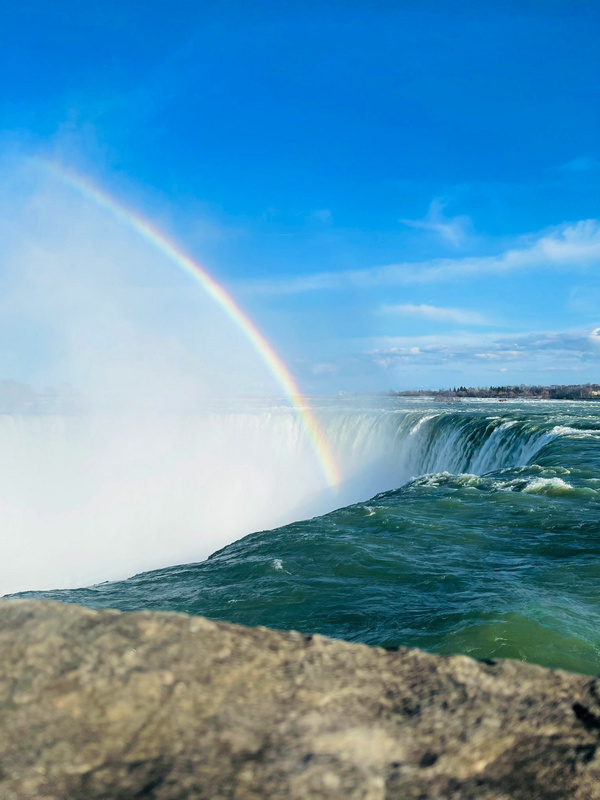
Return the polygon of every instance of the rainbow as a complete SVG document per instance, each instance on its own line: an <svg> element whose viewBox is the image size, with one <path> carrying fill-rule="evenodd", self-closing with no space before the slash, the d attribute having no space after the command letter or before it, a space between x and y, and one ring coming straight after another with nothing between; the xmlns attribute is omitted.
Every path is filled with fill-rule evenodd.
<svg viewBox="0 0 600 800"><path fill-rule="evenodd" d="M287 366L255 324L225 289L198 263L148 221L135 212L120 204L104 191L95 186L89 179L51 162L44 161L44 166L65 183L77 190L85 197L109 212L116 218L139 235L197 282L222 309L249 341L280 385L301 419L311 441L325 477L330 487L335 488L340 484L340 473L328 444L306 398L302 395L294 378Z"/></svg>

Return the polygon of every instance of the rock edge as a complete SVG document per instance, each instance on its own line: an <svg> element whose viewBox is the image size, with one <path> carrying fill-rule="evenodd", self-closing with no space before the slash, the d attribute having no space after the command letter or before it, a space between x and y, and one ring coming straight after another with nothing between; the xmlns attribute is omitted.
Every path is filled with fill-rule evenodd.
<svg viewBox="0 0 600 800"><path fill-rule="evenodd" d="M314 636L237 626L174 613L97 611L46 601L13 600L0 602L0 800L128 800L135 797L162 800L339 800L508 800L600 800L600 686L595 679L511 661L479 662L463 656L444 658L408 648L393 652Z"/></svg>

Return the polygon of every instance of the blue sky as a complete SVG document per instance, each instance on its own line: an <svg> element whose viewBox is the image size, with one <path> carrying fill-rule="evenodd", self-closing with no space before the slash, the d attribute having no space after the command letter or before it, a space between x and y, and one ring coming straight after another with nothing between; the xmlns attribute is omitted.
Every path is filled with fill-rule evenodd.
<svg viewBox="0 0 600 800"><path fill-rule="evenodd" d="M122 200L159 223L223 282L270 338L308 392L328 392L475 384L600 381L600 234L600 6L591 2L258 2L34 2L27 0L0 10L0 161L11 186L12 209L31 206L31 180L14 178L32 155L57 159L86 174ZM36 378L41 369L40 340L4 303L2 377ZM198 289L173 271L139 268L132 282L176 297L192 316ZM182 348L195 333L172 307L158 316L154 336L181 339ZM235 338L224 332L222 346L236 348Z"/></svg>

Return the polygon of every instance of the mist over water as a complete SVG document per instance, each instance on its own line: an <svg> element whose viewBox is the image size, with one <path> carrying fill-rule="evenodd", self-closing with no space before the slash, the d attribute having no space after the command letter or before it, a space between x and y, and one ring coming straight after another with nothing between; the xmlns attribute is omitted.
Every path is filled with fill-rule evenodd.
<svg viewBox="0 0 600 800"><path fill-rule="evenodd" d="M254 408L241 410L244 404L221 401L219 409L190 413L105 413L0 415L0 511L3 531L9 531L0 576L0 592L83 586L163 566L200 560L245 534L321 514L400 485L415 475L441 470L462 471L478 465L483 471L497 464L518 464L542 445L541 434L523 437L515 444L516 429L486 421L466 435L464 420L419 410L344 408L330 404L319 409L319 420L337 462L342 466L344 481L335 491L326 485L318 459L300 418L292 409L254 402Z"/></svg>
<svg viewBox="0 0 600 800"><path fill-rule="evenodd" d="M199 563L188 563L82 589L30 594L96 607L182 611L234 622L317 633L389 647L407 644L442 653L460 652L481 658L510 657L597 675L600 665L598 562L600 558L600 409L598 403L527 402L506 404L469 402L456 406L363 397L362 406L322 401L318 416L348 477L338 498L340 506L351 495L364 499L312 519L298 513L295 522L240 538ZM282 440L290 416L256 411L257 417ZM284 446L294 449L293 436Z"/></svg>
<svg viewBox="0 0 600 800"><path fill-rule="evenodd" d="M318 459L302 421L293 410L272 401L220 401L215 409L192 413L4 415L0 419L0 508L4 530L11 530L0 576L0 593L34 589L71 588L129 576L150 569L201 560L244 535L322 514L397 487L418 476L443 472L484 474L493 470L527 464L558 433L536 421L439 410L418 402L401 404L381 397L368 405L365 400L320 402L315 412L344 480L335 492L326 484Z"/></svg>
<svg viewBox="0 0 600 800"><path fill-rule="evenodd" d="M206 292L120 219L64 184L38 162L23 159L15 166L2 170L0 196L3 227L0 376L31 384L44 396L47 387L65 386L73 401L67 409L58 404L4 403L0 395L0 525L3 557L0 567L0 593L28 588L46 588L83 585L189 559L197 560L247 532L293 520L308 508L320 513L335 507L315 449L286 398L270 402L261 413L246 413L250 396L277 396L282 390L251 343Z"/></svg>
<svg viewBox="0 0 600 800"><path fill-rule="evenodd" d="M290 411L278 426L270 426L265 418L205 413L192 415L88 415L0 416L0 516L4 540L0 584L0 593L25 589L79 586L130 575L142 570L201 558L251 530L290 521L295 508L323 486L318 466ZM294 450L285 451L294 435L300 440Z"/></svg>

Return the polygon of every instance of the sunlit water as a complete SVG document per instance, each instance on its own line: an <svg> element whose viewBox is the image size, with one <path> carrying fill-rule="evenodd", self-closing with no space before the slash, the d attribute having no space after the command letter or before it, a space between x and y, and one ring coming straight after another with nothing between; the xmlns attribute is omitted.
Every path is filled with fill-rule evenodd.
<svg viewBox="0 0 600 800"><path fill-rule="evenodd" d="M248 535L199 562L140 574L127 580L78 589L21 595L47 597L97 608L154 609L188 612L237 623L294 629L387 647L416 646L440 653L465 653L479 658L508 657L589 673L600 671L600 403L530 402L446 404L380 400L321 408L319 416L338 459L351 473L339 497L364 500L317 517ZM230 502L225 485L221 502Z"/></svg>

